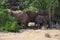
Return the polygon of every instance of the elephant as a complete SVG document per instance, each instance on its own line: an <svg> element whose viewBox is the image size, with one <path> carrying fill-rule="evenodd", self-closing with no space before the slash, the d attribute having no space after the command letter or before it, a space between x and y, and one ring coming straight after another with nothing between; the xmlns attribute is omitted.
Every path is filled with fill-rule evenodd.
<svg viewBox="0 0 60 40"><path fill-rule="evenodd" d="M15 17L16 20L18 24L22 26L22 28L27 28L28 16L24 11L18 10L17 11L9 10L11 16Z"/></svg>
<svg viewBox="0 0 60 40"><path fill-rule="evenodd" d="M44 16L38 15L35 20L37 28L42 28L42 25L46 25L47 23L46 17Z"/></svg>
<svg viewBox="0 0 60 40"><path fill-rule="evenodd" d="M44 10L40 10L38 11L30 11L26 12L29 18L29 21L34 22L35 22L35 18L39 15L46 16L48 15L48 11Z"/></svg>
<svg viewBox="0 0 60 40"><path fill-rule="evenodd" d="M56 22L53 16L49 17L49 12L46 10L40 10L39 9L38 14L45 17L46 18L46 22L48 26L47 28L51 28L49 29L53 28L53 24Z"/></svg>
<svg viewBox="0 0 60 40"><path fill-rule="evenodd" d="M39 20L40 20L41 17L42 16L42 19L41 19L42 21L46 22L46 21L42 20L45 19L46 16L46 20L48 20L47 17L48 16L48 11L45 11L45 10L40 10L36 12L36 11L28 11L28 12L26 12L28 16L28 20L29 20L29 22L35 22L35 26L36 26L36 22L38 23ZM42 24L43 22L41 23ZM42 15L40 16L40 15Z"/></svg>

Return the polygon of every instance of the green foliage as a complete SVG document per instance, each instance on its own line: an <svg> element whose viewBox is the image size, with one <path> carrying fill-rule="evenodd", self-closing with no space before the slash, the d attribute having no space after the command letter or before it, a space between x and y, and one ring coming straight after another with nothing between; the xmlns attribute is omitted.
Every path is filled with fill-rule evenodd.
<svg viewBox="0 0 60 40"><path fill-rule="evenodd" d="M14 31L15 32L19 30L20 28L16 21L15 22L15 18L13 18L13 17L9 15L9 13L7 9L0 9L0 31L8 31L6 32L11 31L11 32Z"/></svg>
<svg viewBox="0 0 60 40"><path fill-rule="evenodd" d="M45 10L49 8L49 7L54 8L55 8L57 4L57 0L35 0L34 2L29 5L31 5L39 9L41 9Z"/></svg>
<svg viewBox="0 0 60 40"><path fill-rule="evenodd" d="M1 0L0 2L1 8L6 8L6 5L8 0Z"/></svg>
<svg viewBox="0 0 60 40"><path fill-rule="evenodd" d="M24 11L37 11L40 10L32 6L28 6L30 7L24 9Z"/></svg>
<svg viewBox="0 0 60 40"><path fill-rule="evenodd" d="M0 0L0 6L1 8L1 4L3 0Z"/></svg>
<svg viewBox="0 0 60 40"><path fill-rule="evenodd" d="M46 0L35 0L34 2L29 5L36 7L38 9L46 9L47 4Z"/></svg>
<svg viewBox="0 0 60 40"><path fill-rule="evenodd" d="M16 6L18 8L19 5L19 9L25 10L26 8L27 10L31 8L32 11L33 8L30 7L34 7L34 11L35 10L40 9L38 10L44 9L42 10L47 10L50 6L52 10L53 9L56 8L57 4L57 0L19 0L18 4L17 2L18 5L15 5L11 6L11 8L15 8L13 7ZM8 4L8 0L5 0L1 3L4 4ZM14 2L14 1L13 0L13 2Z"/></svg>

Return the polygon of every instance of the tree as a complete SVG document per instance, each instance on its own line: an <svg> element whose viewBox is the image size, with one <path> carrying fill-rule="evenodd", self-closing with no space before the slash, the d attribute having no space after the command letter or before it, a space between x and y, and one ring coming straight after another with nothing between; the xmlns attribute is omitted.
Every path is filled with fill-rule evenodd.
<svg viewBox="0 0 60 40"><path fill-rule="evenodd" d="M54 17L54 9L57 7L58 3L57 5L57 0L52 0L54 1L50 0L49 1L48 5L49 7L48 6L49 14L49 26L50 28L54 26L51 25L53 24L52 20Z"/></svg>

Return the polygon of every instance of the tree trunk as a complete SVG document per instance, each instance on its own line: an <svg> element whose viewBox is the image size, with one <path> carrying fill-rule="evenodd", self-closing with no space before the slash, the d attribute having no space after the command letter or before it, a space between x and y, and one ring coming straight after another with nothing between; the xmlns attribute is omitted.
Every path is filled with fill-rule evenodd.
<svg viewBox="0 0 60 40"><path fill-rule="evenodd" d="M58 0L58 7L60 10L60 0Z"/></svg>
<svg viewBox="0 0 60 40"><path fill-rule="evenodd" d="M48 28L52 29L53 25L51 24L53 24L51 20L51 11L49 7L49 17Z"/></svg>

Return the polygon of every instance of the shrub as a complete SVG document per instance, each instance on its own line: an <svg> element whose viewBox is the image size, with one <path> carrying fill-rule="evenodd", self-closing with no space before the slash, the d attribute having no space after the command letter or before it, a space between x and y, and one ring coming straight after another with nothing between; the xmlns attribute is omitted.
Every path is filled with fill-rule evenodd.
<svg viewBox="0 0 60 40"><path fill-rule="evenodd" d="M0 9L0 31L5 31L10 32L8 31L14 32L18 31L20 28L16 21L14 17L10 16L8 11L6 10L8 9Z"/></svg>

